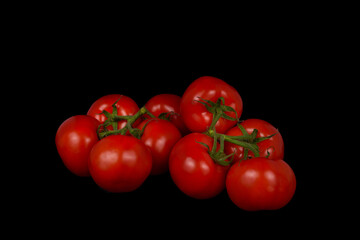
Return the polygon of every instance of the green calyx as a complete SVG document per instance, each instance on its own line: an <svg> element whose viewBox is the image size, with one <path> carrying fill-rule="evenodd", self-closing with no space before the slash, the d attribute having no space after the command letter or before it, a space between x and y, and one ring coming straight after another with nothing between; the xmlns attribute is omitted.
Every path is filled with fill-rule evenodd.
<svg viewBox="0 0 360 240"><path fill-rule="evenodd" d="M161 119L169 121L171 120L172 116L176 115L179 116L179 114L172 111L168 112L164 112L160 114L159 114L158 118Z"/></svg>
<svg viewBox="0 0 360 240"><path fill-rule="evenodd" d="M235 152L231 154L227 155L224 152L224 142L225 140L224 135L220 135L220 147L218 151L217 148L217 141L218 135L216 134L215 133L213 137L214 139L212 150L210 150L210 148L207 144L200 142L196 142L206 147L210 156L214 161L216 163L222 166L227 166L231 164L233 160L233 155L234 157ZM231 160L227 160L231 157L232 157ZM215 132L215 127L214 130Z"/></svg>
<svg viewBox="0 0 360 240"><path fill-rule="evenodd" d="M238 121L238 117L237 113L235 109L229 106L225 105L225 100L223 97L217 98L219 99L215 102L198 97L201 100L194 100L205 106L208 111L213 114L212 124L209 128L209 129L213 129L219 119L222 118L232 121ZM227 112L231 112L235 113L235 118L228 115Z"/></svg>
<svg viewBox="0 0 360 240"><path fill-rule="evenodd" d="M146 126L151 120L148 121L145 125L142 130L136 128L132 128L133 123L139 118L143 115L146 114L152 118L156 117L146 109L145 106L140 109L135 115L129 116L119 116L117 110L116 103L121 99L119 99L111 106L113 107L112 112L113 113L110 113L104 110L101 114L104 114L107 118L104 123L99 125L97 132L99 139L112 135L124 135L129 131L131 135L132 135L137 138L140 138ZM118 122L124 120L128 121L127 122L125 127L121 129L118 129ZM107 127L112 125L113 129L114 130L109 130Z"/></svg>

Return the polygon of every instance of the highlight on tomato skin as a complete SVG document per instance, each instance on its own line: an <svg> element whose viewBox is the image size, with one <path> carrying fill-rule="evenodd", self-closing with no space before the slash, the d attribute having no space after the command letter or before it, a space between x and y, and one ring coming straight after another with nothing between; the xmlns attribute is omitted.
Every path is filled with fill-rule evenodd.
<svg viewBox="0 0 360 240"><path fill-rule="evenodd" d="M177 187L185 194L196 199L207 199L215 197L225 189L225 180L227 171L230 166L223 166L216 164L210 156L206 147L199 143L200 142L208 145L211 151L214 143L214 139L202 133L191 133L178 141L173 148L170 155L169 164L169 169L171 177Z"/></svg>
<svg viewBox="0 0 360 240"><path fill-rule="evenodd" d="M223 98L226 106L228 106L234 109L236 113L232 112L227 112L227 115L233 118L240 118L243 111L243 101L238 91L221 79L209 76L204 76L197 79L190 84L182 96L180 107L180 112L186 126L192 132L206 132L208 128L210 128L213 118L213 114L209 112L205 106L197 101L201 99L209 100L213 102L217 102L219 98ZM236 125L237 121L232 121L221 117L215 125L216 132L221 133L225 133L227 130Z"/></svg>
<svg viewBox="0 0 360 240"><path fill-rule="evenodd" d="M229 197L234 204L240 208L248 211L271 210L277 210L287 205L294 195L296 188L296 178L294 173L290 166L284 161L280 159L276 160L272 160L261 157L245 160L244 160L231 166L226 178L226 189Z"/></svg>
<svg viewBox="0 0 360 240"><path fill-rule="evenodd" d="M64 121L59 127L56 133L55 142L57 149L59 155L67 169L68 169L74 174L78 176L90 176L88 168L88 160L90 152L94 144L98 143L97 129L100 124L98 120L90 116L84 115L77 115L69 118Z"/></svg>

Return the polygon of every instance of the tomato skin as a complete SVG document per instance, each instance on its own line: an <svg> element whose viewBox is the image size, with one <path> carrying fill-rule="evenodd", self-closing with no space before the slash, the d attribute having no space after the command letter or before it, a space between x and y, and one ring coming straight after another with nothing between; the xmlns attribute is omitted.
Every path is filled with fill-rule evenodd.
<svg viewBox="0 0 360 240"><path fill-rule="evenodd" d="M269 136L275 133L278 133L269 139L263 141L257 144L259 148L260 157L265 157L269 154L268 159L284 159L284 144L283 139L280 133L274 126L267 122L263 120L259 119L248 119L240 123L250 135L256 128L258 131L257 137L264 137ZM227 142L225 142L224 150L226 154L230 154L235 151L234 159L233 164L243 158L244 149L240 146ZM241 136L243 135L241 131L237 125L226 132L226 135L233 136ZM253 157L255 156L250 150L248 156Z"/></svg>
<svg viewBox="0 0 360 240"><path fill-rule="evenodd" d="M243 110L243 104L242 99L237 90L222 80L214 77L205 76L197 79L189 85L182 98L180 106L180 112L188 129L193 132L205 132L210 126L212 122L213 114L208 111L205 106L194 100L200 100L199 97L216 102L222 96L225 100L225 105L229 106L235 109L239 119ZM215 126L217 133L224 133L236 124L236 121L232 121L222 118L221 117ZM226 112L226 114L232 117L236 117L235 112Z"/></svg>
<svg viewBox="0 0 360 240"><path fill-rule="evenodd" d="M292 198L295 192L296 186L296 180L294 172L287 163L280 159L276 160L271 160L261 157L245 160L240 163L233 164L228 173L226 179L226 186L227 192L231 200L241 209L249 211L266 210L275 210L284 207Z"/></svg>
<svg viewBox="0 0 360 240"><path fill-rule="evenodd" d="M106 95L100 98L93 103L87 113L87 115L91 116L97 119L100 123L104 123L107 118L104 114L98 114L105 110L110 113L112 113L113 109L112 105L118 100L120 100L116 104L118 115L121 116L135 115L139 110L139 108L135 101L129 97L119 94L109 94L111 95ZM118 122L118 129L122 129L126 124L127 120L123 120ZM136 127L141 121L141 120L134 122L133 127ZM113 130L112 126L109 126L108 129Z"/></svg>
<svg viewBox="0 0 360 240"><path fill-rule="evenodd" d="M155 117L157 117L162 113L169 112L173 112L177 114L175 114L170 116L170 121L179 129L183 136L191 132L187 129L187 128L180 113L180 107L181 97L173 94L159 94L149 99L145 106Z"/></svg>
<svg viewBox="0 0 360 240"><path fill-rule="evenodd" d="M96 142L98 141L97 130L98 125L100 124L99 121L92 117L84 115L76 115L78 116L73 116L64 121L59 127L56 134L55 141L58 152L65 166L74 174L78 176L90 176L88 168L88 160L91 149Z"/></svg>
<svg viewBox="0 0 360 240"><path fill-rule="evenodd" d="M144 144L144 143L134 137L130 136L116 135L112 135L104 138L94 145L90 153L89 164L90 173L96 184L106 191L116 193L133 191L140 187L149 175L151 170L152 164L151 152Z"/></svg>
<svg viewBox="0 0 360 240"><path fill-rule="evenodd" d="M196 142L202 142L208 145L212 150L213 143L213 139L206 135L199 133L192 133L185 136L176 143L171 152L169 162L169 170L173 181L182 192L191 197L198 199L206 199L214 197L224 190L226 174L229 167L227 167L216 164L210 156L206 147Z"/></svg>
<svg viewBox="0 0 360 240"><path fill-rule="evenodd" d="M142 129L148 121L149 122L146 126L144 130L143 134L140 138L144 143L150 150L152 155L152 166L151 175L157 175L162 174L168 171L168 167L169 157L171 151L176 142L180 140L182 136L180 132L175 125L170 122L166 120L158 119L150 119L142 122L137 128Z"/></svg>

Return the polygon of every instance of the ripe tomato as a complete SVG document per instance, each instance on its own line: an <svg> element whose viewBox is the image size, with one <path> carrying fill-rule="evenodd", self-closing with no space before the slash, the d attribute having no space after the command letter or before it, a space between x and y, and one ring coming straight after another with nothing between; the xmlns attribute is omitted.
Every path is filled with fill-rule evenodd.
<svg viewBox="0 0 360 240"><path fill-rule="evenodd" d="M193 132L205 132L210 127L213 118L213 114L209 112L205 106L197 101L201 98L215 102L221 97L223 97L225 101L225 105L232 107L236 112L239 119L243 110L243 104L242 99L237 90L225 82L215 77L204 76L197 79L187 88L182 98L180 106L180 112L188 129ZM221 117L215 126L217 133L225 133L230 128L234 126L237 122L222 118ZM234 112L229 111L225 113L234 119L237 115Z"/></svg>
<svg viewBox="0 0 360 240"><path fill-rule="evenodd" d="M283 139L281 135L275 127L269 123L263 120L257 119L249 119L242 122L241 124L250 135L256 128L258 131L257 137L264 137L272 135L275 133L278 133L276 135L266 140L262 141L257 144L259 148L260 157L265 157L269 154L268 159L284 159L284 144ZM225 142L225 146L224 151L226 154L230 154L235 151L234 159L233 164L243 158L244 151L243 147L227 142ZM235 126L225 133L226 135L233 136L241 136L243 135L239 127ZM254 157L254 154L249 150L248 156Z"/></svg>
<svg viewBox="0 0 360 240"><path fill-rule="evenodd" d="M274 210L284 207L293 197L296 187L296 180L294 172L287 163L280 159L276 160L271 160L262 157L252 158L254 159L245 160L239 163L233 164L228 173L226 179L226 186L227 192L231 200L241 209L250 211L263 210Z"/></svg>
<svg viewBox="0 0 360 240"><path fill-rule="evenodd" d="M181 97L178 96L173 94L159 94L149 99L145 106L155 117L157 117L162 113L169 112L173 112L176 114L170 115L170 121L179 129L183 136L189 133L189 131L183 121L183 119L181 115L180 114L180 107Z"/></svg>
<svg viewBox="0 0 360 240"><path fill-rule="evenodd" d="M176 143L171 152L169 162L169 169L171 177L178 188L188 196L199 199L204 199L211 198L219 194L225 187L225 183L226 173L229 168L227 165L227 167L216 164L209 154L207 148L198 142L206 143L212 150L213 144L213 138L201 133L192 133L185 136Z"/></svg>
<svg viewBox="0 0 360 240"><path fill-rule="evenodd" d="M151 151L145 146L143 142L136 138L131 136L116 135L112 135L104 138L94 145L90 153L89 166L90 173L96 184L105 190L111 192L129 192L134 190L141 186L150 173L152 165Z"/></svg>
<svg viewBox="0 0 360 240"><path fill-rule="evenodd" d="M144 120L138 127L139 129L143 129L146 123L148 122L140 139L144 142L147 147L151 150L152 156L152 169L151 174L154 175L165 173L168 169L168 165L169 157L171 151L176 142L181 139L181 135L180 131L176 128L174 124L166 120L158 119Z"/></svg>
<svg viewBox="0 0 360 240"><path fill-rule="evenodd" d="M117 94L112 94L101 97L93 103L88 111L87 115L91 116L97 119L100 123L104 123L107 118L104 114L100 114L104 110L112 114L113 109L112 105L118 100L120 100L116 103L117 111L117 115L122 116L135 115L139 110L139 108L135 101L128 97L123 95ZM118 129L122 129L126 124L126 120L118 121ZM136 127L141 121L141 120L134 122L133 126ZM108 130L113 130L113 126L108 126Z"/></svg>
<svg viewBox="0 0 360 240"><path fill-rule="evenodd" d="M98 141L97 130L98 125L100 124L99 121L92 117L84 115L78 115L69 118L62 123L58 129L56 134L55 141L58 152L62 160L65 165L70 171L76 175L81 176L89 176L88 164L88 160L90 151L94 144Z"/></svg>

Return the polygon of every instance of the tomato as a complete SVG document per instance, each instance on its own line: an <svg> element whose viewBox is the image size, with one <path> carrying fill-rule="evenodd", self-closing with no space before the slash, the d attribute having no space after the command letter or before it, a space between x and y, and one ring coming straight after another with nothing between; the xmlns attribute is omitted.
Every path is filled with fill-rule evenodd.
<svg viewBox="0 0 360 240"><path fill-rule="evenodd" d="M229 168L215 163L213 159L210 156L207 148L198 142L206 143L212 150L213 144L213 138L201 133L192 133L185 136L176 143L171 152L169 162L169 169L172 179L178 188L188 196L199 199L206 199L214 197L224 190L225 184L226 173Z"/></svg>
<svg viewBox="0 0 360 240"><path fill-rule="evenodd" d="M117 94L112 94L101 97L93 103L88 111L87 115L91 116L95 118L101 122L99 123L104 123L107 118L104 114L100 114L104 110L112 114L113 110L112 105L118 100L119 100L116 104L117 111L117 115L121 116L125 116L134 115L139 111L139 108L135 101L128 97L123 95ZM122 129L126 124L127 120L123 120L118 122L118 129ZM141 121L141 120L134 122L133 126L136 127ZM113 130L113 126L109 126L108 129Z"/></svg>
<svg viewBox="0 0 360 240"><path fill-rule="evenodd" d="M178 96L173 94L159 94L149 99L145 106L149 111L151 113L156 117L157 117L162 113L170 112L174 112L175 114L170 115L170 121L179 129L183 136L189 133L189 131L183 121L183 119L181 115L180 114L180 107L181 97Z"/></svg>
<svg viewBox="0 0 360 240"><path fill-rule="evenodd" d="M147 147L151 150L152 156L152 169L151 174L156 175L164 173L168 170L168 166L169 156L173 146L175 145L177 141L181 139L181 134L174 124L166 120L158 119L150 119L142 122L138 127L139 129L143 129L145 125L144 131L140 139L144 142ZM145 126L146 122L148 124Z"/></svg>
<svg viewBox="0 0 360 240"><path fill-rule="evenodd" d="M90 173L95 183L103 189L109 192L129 192L139 188L149 175L151 170L152 164L151 152L150 151L143 142L136 138L131 136L116 135L112 135L104 138L94 145L90 153L89 164Z"/></svg>
<svg viewBox="0 0 360 240"><path fill-rule="evenodd" d="M191 132L205 132L211 125L213 118L213 114L209 112L205 106L197 101L201 99L201 98L215 102L221 97L223 97L225 101L225 105L232 107L236 112L239 119L243 110L243 104L242 99L237 90L222 80L214 77L205 76L197 79L189 85L182 98L180 105L180 113L182 116L185 124ZM237 121L228 120L221 117L215 126L217 133L225 133L227 130L235 125ZM235 118L236 114L230 111L225 113L231 117Z"/></svg>
<svg viewBox="0 0 360 240"><path fill-rule="evenodd" d="M58 152L64 164L70 171L76 175L81 176L89 176L88 164L88 160L90 151L94 144L98 141L97 130L98 125L100 124L99 121L92 117L84 115L78 115L69 118L62 123L58 129L56 134L55 141Z"/></svg>
<svg viewBox="0 0 360 240"><path fill-rule="evenodd" d="M274 210L284 207L292 198L295 192L296 186L296 180L294 172L287 163L280 159L276 160L272 160L262 157L258 157L240 162L232 165L226 177L226 186L227 192L233 203L243 210L253 211L260 210Z"/></svg>
<svg viewBox="0 0 360 240"><path fill-rule="evenodd" d="M283 139L280 133L274 126L267 122L263 120L257 119L249 119L242 122L241 124L250 135L256 128L258 131L257 137L264 137L272 135L277 132L277 134L266 140L262 141L257 144L259 148L260 157L265 157L268 155L269 159L284 159L284 144ZM244 151L243 147L227 142L225 142L225 148L224 150L226 154L230 154L235 151L234 159L234 163L238 161L243 158ZM226 135L233 136L241 136L243 135L239 127L235 126L225 133ZM248 156L254 157L254 155L250 150Z"/></svg>

